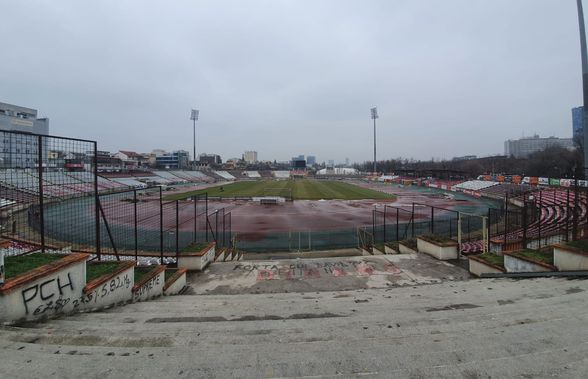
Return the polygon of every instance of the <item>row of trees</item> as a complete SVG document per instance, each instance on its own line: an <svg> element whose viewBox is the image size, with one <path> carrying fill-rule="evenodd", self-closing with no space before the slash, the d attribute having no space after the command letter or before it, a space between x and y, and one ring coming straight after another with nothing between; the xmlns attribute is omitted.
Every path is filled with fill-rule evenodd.
<svg viewBox="0 0 588 379"><path fill-rule="evenodd" d="M580 180L583 175L583 158L580 149L571 151L564 148L554 146L533 154L527 158L519 158L503 156L496 156L465 160L420 161L420 160L397 158L377 162L377 171L381 173L394 173L413 170L417 172L435 171L440 172L453 172L452 176L457 176L467 178L474 178L482 174L497 174L531 176L559 178L573 178L576 172ZM353 165L357 170L369 172L373 170L373 161Z"/></svg>

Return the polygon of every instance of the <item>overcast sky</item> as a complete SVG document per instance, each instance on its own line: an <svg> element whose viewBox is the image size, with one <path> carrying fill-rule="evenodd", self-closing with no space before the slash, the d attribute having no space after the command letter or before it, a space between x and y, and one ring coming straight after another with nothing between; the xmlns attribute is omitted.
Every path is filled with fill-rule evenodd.
<svg viewBox="0 0 588 379"><path fill-rule="evenodd" d="M40 115L49 117L51 134L98 140L100 149L148 152L155 148L192 150L192 125L188 115L193 106L201 111L197 127L197 152L218 153L224 158L240 157L244 150L258 150L259 159L286 160L297 154L316 155L319 161L372 160L373 138L369 107L378 106L378 158L409 157L424 159L503 153L503 140L532 135L571 137L571 108L581 104L581 70L576 5L575 0L433 0L331 1L313 0L221 1L105 1L53 0L39 1L1 0L0 33L2 40L0 63L0 101L39 109Z"/></svg>

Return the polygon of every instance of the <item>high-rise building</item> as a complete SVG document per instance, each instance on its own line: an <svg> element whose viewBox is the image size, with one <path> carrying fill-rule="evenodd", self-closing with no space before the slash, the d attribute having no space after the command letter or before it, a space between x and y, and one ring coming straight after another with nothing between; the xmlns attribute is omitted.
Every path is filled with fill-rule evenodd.
<svg viewBox="0 0 588 379"><path fill-rule="evenodd" d="M245 151L243 155L243 160L248 163L251 164L256 163L258 160L258 155L257 151Z"/></svg>
<svg viewBox="0 0 588 379"><path fill-rule="evenodd" d="M34 167L37 165L38 137L21 134L4 134L3 138L0 138L0 144L1 164L7 167ZM44 135L49 133L49 118L37 118L37 110L5 103L0 103L0 130L5 131L14 131ZM49 151L45 151L43 155L46 159Z"/></svg>
<svg viewBox="0 0 588 379"><path fill-rule="evenodd" d="M316 156L310 155L308 155L307 158L307 165L310 166L314 166L316 163Z"/></svg>
<svg viewBox="0 0 588 379"><path fill-rule="evenodd" d="M509 140L505 141L504 146L505 156L513 156L516 158L526 158L531 154L537 152L542 151L549 147L557 146L571 150L574 150L574 144L572 138L560 138L554 137L542 138L537 135L530 137L526 137L516 140Z"/></svg>
<svg viewBox="0 0 588 379"><path fill-rule="evenodd" d="M572 135L575 142L583 142L583 108L581 105L580 107L572 108L572 125L573 131L572 129L573 134Z"/></svg>

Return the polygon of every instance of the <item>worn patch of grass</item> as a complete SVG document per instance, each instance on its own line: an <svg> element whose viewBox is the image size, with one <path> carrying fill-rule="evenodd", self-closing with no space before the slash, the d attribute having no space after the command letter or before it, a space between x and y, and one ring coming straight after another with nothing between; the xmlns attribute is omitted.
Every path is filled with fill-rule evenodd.
<svg viewBox="0 0 588 379"><path fill-rule="evenodd" d="M225 184L196 191L170 195L165 198L167 200L178 200L185 199L194 195L200 195L206 193L210 196L217 197L228 197L243 196L248 197L272 195L280 195L285 196L291 192L293 199L298 200L340 199L347 200L374 199L395 199L394 195L384 193L361 187L341 181L327 180L283 180L245 181Z"/></svg>
<svg viewBox="0 0 588 379"><path fill-rule="evenodd" d="M526 249L528 250L519 251L514 254L516 256L520 256L528 258L537 261L548 264L553 265L553 255L550 251L546 251L534 250Z"/></svg>
<svg viewBox="0 0 588 379"><path fill-rule="evenodd" d="M114 262L107 262L105 263L87 264L86 271L86 284L102 276L113 272L120 267L120 263Z"/></svg>
<svg viewBox="0 0 588 379"><path fill-rule="evenodd" d="M487 262L500 267L504 267L504 260L503 256L500 256L490 252L485 253L478 255L475 256Z"/></svg>
<svg viewBox="0 0 588 379"><path fill-rule="evenodd" d="M152 272L155 268L156 267L146 266L136 266L134 272L134 280L135 284L139 283L148 273Z"/></svg>
<svg viewBox="0 0 588 379"><path fill-rule="evenodd" d="M429 240L433 242L442 243L453 242L453 240L447 236L440 235L436 234L430 234L428 235L423 235L422 237Z"/></svg>
<svg viewBox="0 0 588 379"><path fill-rule="evenodd" d="M583 251L588 252L588 240L584 239L584 240L571 241L566 243L567 246L573 247L579 249Z"/></svg>
<svg viewBox="0 0 588 379"><path fill-rule="evenodd" d="M416 239L407 239L399 242L403 244L403 245L414 250L417 250L417 243Z"/></svg>
<svg viewBox="0 0 588 379"><path fill-rule="evenodd" d="M25 273L39 267L56 261L64 257L63 255L50 254L44 253L33 253L33 254L5 257L5 278L9 279Z"/></svg>
<svg viewBox="0 0 588 379"><path fill-rule="evenodd" d="M165 272L165 282L166 282L174 275L175 275L178 270L179 269L166 269Z"/></svg>

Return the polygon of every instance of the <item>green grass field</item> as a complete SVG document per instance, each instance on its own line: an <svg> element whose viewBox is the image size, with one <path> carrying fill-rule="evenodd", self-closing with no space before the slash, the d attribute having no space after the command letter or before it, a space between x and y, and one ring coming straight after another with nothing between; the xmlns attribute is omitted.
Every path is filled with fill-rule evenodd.
<svg viewBox="0 0 588 379"><path fill-rule="evenodd" d="M291 191L293 199L298 200L339 199L349 200L370 199L395 199L393 195L375 191L339 181L325 180L285 180L281 181L269 180L263 181L245 181L221 185L201 190L188 192L167 196L165 200L180 200L195 195L207 193L213 197L229 197L242 196L246 197L263 196L289 196Z"/></svg>

